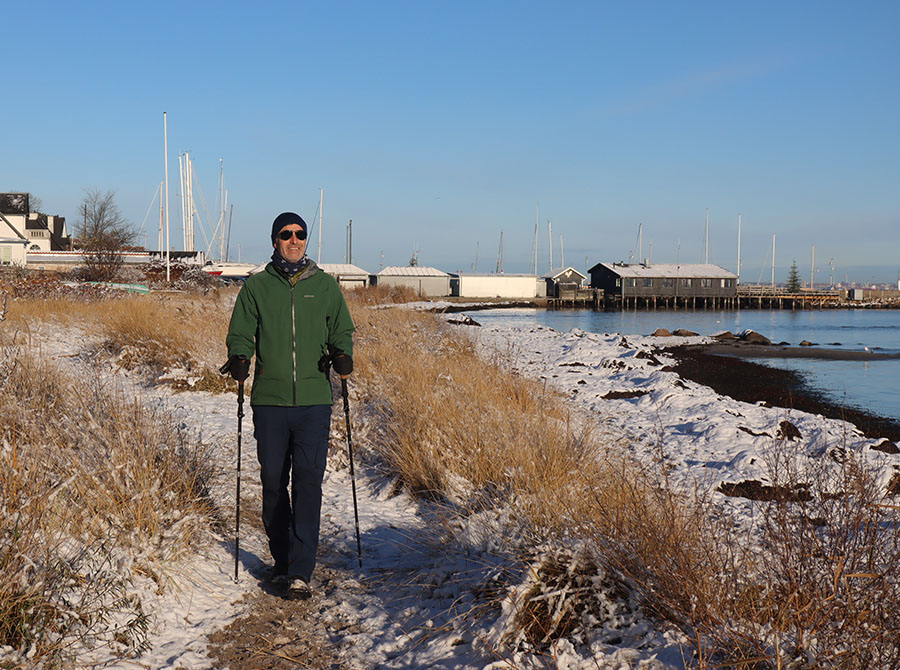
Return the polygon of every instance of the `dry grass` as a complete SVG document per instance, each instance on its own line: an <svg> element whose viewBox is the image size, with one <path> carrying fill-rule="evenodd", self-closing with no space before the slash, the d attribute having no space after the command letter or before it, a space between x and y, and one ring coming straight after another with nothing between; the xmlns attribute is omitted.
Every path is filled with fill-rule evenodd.
<svg viewBox="0 0 900 670"><path fill-rule="evenodd" d="M639 599L642 610L679 628L692 643L693 656L686 661L695 667L800 668L899 668L900 664L900 523L897 506L885 505L878 474L841 449L839 468L831 462L801 473L783 441L772 444L771 480L792 491L801 486L811 497L755 503L760 524L751 534L733 525L710 490L699 488L690 494L670 489L663 469L640 470L626 457L617 437L593 432L568 416L562 399L538 384L506 373L501 367L479 359L471 342L431 315L396 309L370 310L362 292L354 292L349 299L357 327L355 380L366 387L367 409L379 418L373 446L410 490L445 503L448 513L468 514L493 507L512 509L517 526L505 546L519 548L532 561L527 585L506 593L514 604L507 641L541 655L552 668L552 642L563 636L585 644L610 598Z"/></svg>
<svg viewBox="0 0 900 670"><path fill-rule="evenodd" d="M166 572L171 563L207 541L215 510L207 493L213 474L202 448L189 442L173 417L104 389L97 375L86 378L63 373L51 363L39 359L26 347L6 344L0 352L0 514L0 643L30 654L30 663L64 664L75 642L109 646L115 653L127 654L143 646L148 625L139 600L129 596L130 575L146 575L156 580L159 589L167 589Z"/></svg>

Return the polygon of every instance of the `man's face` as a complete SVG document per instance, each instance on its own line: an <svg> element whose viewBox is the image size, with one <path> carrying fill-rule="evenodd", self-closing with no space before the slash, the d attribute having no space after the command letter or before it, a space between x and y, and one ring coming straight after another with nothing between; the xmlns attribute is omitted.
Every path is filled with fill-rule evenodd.
<svg viewBox="0 0 900 670"><path fill-rule="evenodd" d="M289 262L294 263L300 260L303 256L306 250L307 242L305 238L301 240L297 238L296 232L302 232L303 229L297 224L291 224L281 229L276 237L275 244L275 248L282 257ZM287 240L281 239L287 234L286 231L291 231L291 237Z"/></svg>

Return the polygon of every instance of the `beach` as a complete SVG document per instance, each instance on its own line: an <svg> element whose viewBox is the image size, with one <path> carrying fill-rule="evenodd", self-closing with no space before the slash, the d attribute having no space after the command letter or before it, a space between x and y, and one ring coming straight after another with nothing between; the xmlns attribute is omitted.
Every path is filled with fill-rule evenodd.
<svg viewBox="0 0 900 670"><path fill-rule="evenodd" d="M681 376L707 386L719 393L740 401L753 403L764 402L771 406L798 410L834 419L845 420L859 428L865 436L874 438L883 437L893 441L900 441L900 421L832 402L807 384L799 373L752 362L747 358L819 358L831 360L875 360L879 358L897 358L893 355L859 351L762 345L741 343L734 344L709 343L674 347L667 351L678 361L673 370Z"/></svg>

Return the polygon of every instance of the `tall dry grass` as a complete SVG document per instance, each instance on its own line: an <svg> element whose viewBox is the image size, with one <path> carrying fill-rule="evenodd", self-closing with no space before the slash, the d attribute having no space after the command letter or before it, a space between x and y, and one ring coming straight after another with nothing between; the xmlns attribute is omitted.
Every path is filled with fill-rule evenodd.
<svg viewBox="0 0 900 670"><path fill-rule="evenodd" d="M411 491L448 503L447 511L464 515L491 507L510 509L520 525L499 541L534 556L527 587L505 591L511 626L505 643L545 656L552 667L551 644L562 636L585 645L601 631L616 631L602 616L621 622L639 610L680 629L687 640L687 663L693 667L802 668L900 668L900 517L879 483L881 475L847 450L835 450L836 457L799 471L791 443L773 440L770 479L787 491L804 490L811 495L752 503L758 525L748 531L732 521L711 489L675 490L668 485L663 457L658 468L640 468L627 457L624 441L569 415L562 398L536 383L506 372L501 364L480 359L470 339L431 315L396 309L370 309L363 292L353 292L349 299L357 328L355 381L366 386L367 410L379 418L372 445Z"/></svg>
<svg viewBox="0 0 900 670"><path fill-rule="evenodd" d="M153 343L153 323L145 310L143 324L129 309L129 300L87 305L63 301L43 305L19 301L10 307L11 317L0 324L0 641L4 662L65 667L73 662L74 645L107 646L116 654L128 655L144 646L149 624L141 603L132 593L131 580L140 574L155 579L160 590L169 588L168 573L175 561L209 541L211 526L219 522L208 491L215 474L203 446L192 442L175 419L162 410L105 387L101 378L86 366L81 372L66 372L30 347L20 334L67 322L89 330L113 323L106 335L122 331L121 323ZM154 317L162 330L167 320L159 310Z"/></svg>

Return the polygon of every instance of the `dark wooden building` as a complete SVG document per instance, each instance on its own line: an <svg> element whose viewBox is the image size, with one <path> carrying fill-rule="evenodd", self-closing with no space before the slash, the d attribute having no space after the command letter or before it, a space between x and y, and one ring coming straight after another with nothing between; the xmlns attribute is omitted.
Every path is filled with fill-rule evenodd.
<svg viewBox="0 0 900 670"><path fill-rule="evenodd" d="M713 264L649 264L599 263L590 269L591 287L604 290L607 302L612 302L621 307L732 307L737 297L737 276L721 267Z"/></svg>

